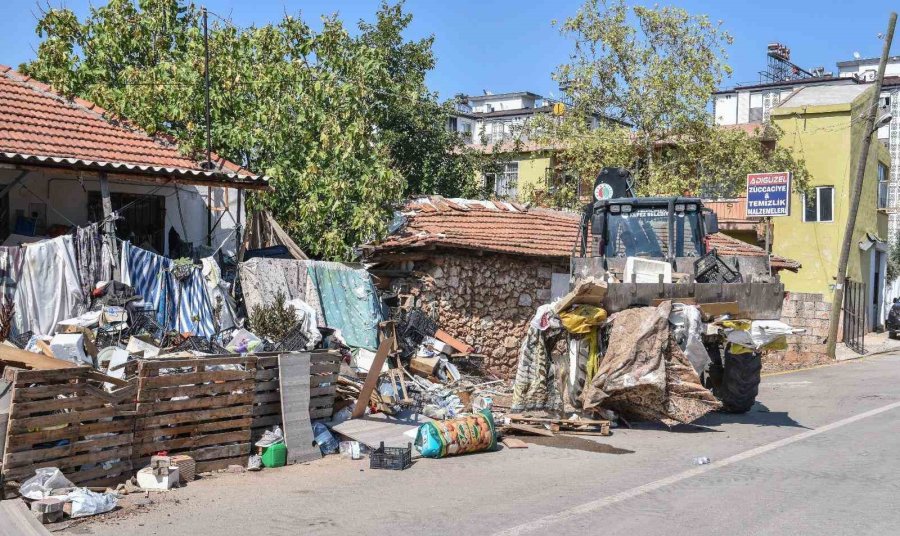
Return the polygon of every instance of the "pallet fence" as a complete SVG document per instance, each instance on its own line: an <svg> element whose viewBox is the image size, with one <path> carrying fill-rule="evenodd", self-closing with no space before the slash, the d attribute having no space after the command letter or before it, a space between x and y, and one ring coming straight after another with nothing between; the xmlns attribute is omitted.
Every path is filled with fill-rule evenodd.
<svg viewBox="0 0 900 536"><path fill-rule="evenodd" d="M41 467L58 467L76 485L104 486L123 482L149 463L150 456L163 450L171 454L185 454L195 459L198 472L221 469L233 464L245 465L255 440L267 429L282 423L277 354L144 359L137 360L137 376L128 381L112 379L87 367L53 370L24 370L7 367L2 376L13 385L5 447L0 474L4 480L20 481L34 475L34 470ZM331 351L312 351L310 355L310 419L328 419L332 416L341 354ZM105 388L107 382L114 383L112 393Z"/></svg>
<svg viewBox="0 0 900 536"><path fill-rule="evenodd" d="M3 377L13 385L2 471L5 480L22 480L34 475L35 469L43 467L58 467L74 483L79 485L100 486L122 482L133 474L132 460L134 439L135 386L126 381L110 394L104 389L105 377L88 368L76 368L35 371L6 368Z"/></svg>

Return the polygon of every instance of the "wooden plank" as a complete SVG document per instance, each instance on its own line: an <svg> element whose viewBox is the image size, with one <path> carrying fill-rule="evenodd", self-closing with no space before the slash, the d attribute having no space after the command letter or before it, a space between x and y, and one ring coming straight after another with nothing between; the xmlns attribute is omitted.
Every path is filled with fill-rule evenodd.
<svg viewBox="0 0 900 536"><path fill-rule="evenodd" d="M528 445L523 441L514 437L505 437L502 441L503 445L509 448L514 449L528 448Z"/></svg>
<svg viewBox="0 0 900 536"><path fill-rule="evenodd" d="M17 386L24 384L39 383L51 383L58 382L63 383L75 379L85 378L87 373L92 369L87 367L77 366L78 367L60 368L49 370L17 370L15 376L15 382Z"/></svg>
<svg viewBox="0 0 900 536"><path fill-rule="evenodd" d="M338 378L338 374L333 374L329 375L315 375L310 378L310 383L311 387L321 386L324 384L334 384Z"/></svg>
<svg viewBox="0 0 900 536"><path fill-rule="evenodd" d="M321 458L322 454L318 447L313 446L313 435L310 419L313 418L309 409L310 369L309 352L296 352L279 356L279 371L282 419L288 463L295 463L309 461Z"/></svg>
<svg viewBox="0 0 900 536"><path fill-rule="evenodd" d="M333 413L333 407L329 407L327 408L322 408L311 410L309 412L309 417L312 419L322 419L331 417Z"/></svg>
<svg viewBox="0 0 900 536"><path fill-rule="evenodd" d="M248 391L244 393L192 398L180 400L171 400L147 403L141 403L139 411L142 416L154 413L181 411L203 409L220 408L237 405L248 405L253 402L254 394Z"/></svg>
<svg viewBox="0 0 900 536"><path fill-rule="evenodd" d="M277 425L281 426L282 422L282 417L280 411L278 413L266 416L254 417L252 421L252 430L259 430L269 428L277 424Z"/></svg>
<svg viewBox="0 0 900 536"><path fill-rule="evenodd" d="M270 369L261 370L257 369L255 376L256 381L264 381L273 380L278 378L278 368Z"/></svg>
<svg viewBox="0 0 900 536"><path fill-rule="evenodd" d="M209 447L191 450L189 455L198 462L220 458L246 457L250 454L251 448L249 441L249 428L246 433L246 442L241 444L229 445L224 445ZM242 465L247 464L245 459Z"/></svg>
<svg viewBox="0 0 900 536"><path fill-rule="evenodd" d="M0 344L0 362L9 362L19 364L29 369L38 370L48 370L76 368L80 366L75 363L20 349L16 347Z"/></svg>
<svg viewBox="0 0 900 536"><path fill-rule="evenodd" d="M34 475L34 470L43 467L57 467L66 474L68 470L77 468L84 464L95 463L117 459L127 460L131 458L133 448L129 445L118 449L112 449L94 453L94 452L76 455L49 461L40 460L29 464L9 468L9 474L24 474L30 476ZM4 464L4 472L6 472L6 467ZM8 478L14 478L9 475Z"/></svg>
<svg viewBox="0 0 900 536"><path fill-rule="evenodd" d="M178 436L185 434L194 434L198 435L214 433L224 430L223 421L218 422L196 423L181 426L141 429L135 430L135 443L140 444L140 443L157 441L157 438ZM249 428L254 421L249 417L245 417L240 419L232 419L225 422L229 429L240 429Z"/></svg>
<svg viewBox="0 0 900 536"><path fill-rule="evenodd" d="M120 433L107 437L77 441L63 446L39 449L32 449L24 451L7 453L4 459L4 467L14 467L39 460L44 461L73 455L79 453L92 452L101 453L98 451L111 447L120 447L124 445L130 445L133 441L133 433Z"/></svg>
<svg viewBox="0 0 900 536"><path fill-rule="evenodd" d="M271 391L263 393L255 393L253 399L253 404L260 404L274 402L280 402L281 398L280 392L276 391Z"/></svg>
<svg viewBox="0 0 900 536"><path fill-rule="evenodd" d="M333 384L330 385L317 387L312 387L310 390L310 397L316 397L324 395L331 395L332 401L336 392L337 386Z"/></svg>
<svg viewBox="0 0 900 536"><path fill-rule="evenodd" d="M89 435L130 431L135 427L132 418L115 420L110 422L101 422L89 424L71 425L64 428L53 430L46 430L24 433L10 434L7 439L7 451L17 451L21 449L31 449L38 443L53 442L65 439L72 441Z"/></svg>
<svg viewBox="0 0 900 536"><path fill-rule="evenodd" d="M172 451L186 449L194 449L202 447L212 446L238 442L247 442L249 438L248 432L244 430L230 432L186 437L156 441L149 443L143 443L135 446L135 456L142 456L150 455L160 451Z"/></svg>
<svg viewBox="0 0 900 536"><path fill-rule="evenodd" d="M369 373L357 399L351 418L361 418L365 413L365 409L368 405L370 397L376 386L379 375ZM370 370L381 371L383 367L389 352L394 343L394 338L388 338L381 341L378 348Z"/></svg>
<svg viewBox="0 0 900 536"><path fill-rule="evenodd" d="M87 393L87 384L80 383L76 384L60 384L25 386L16 386L13 392L13 399L15 402L48 399L53 399L59 396L67 396L85 394Z"/></svg>
<svg viewBox="0 0 900 536"><path fill-rule="evenodd" d="M197 423L217 419L222 419L248 416L250 412L249 406L237 406L232 407L181 412L171 414L152 416L147 417L138 415L137 429L144 429L152 427L186 423Z"/></svg>
<svg viewBox="0 0 900 536"><path fill-rule="evenodd" d="M81 411L91 409L98 409L107 405L107 401L91 396L79 396L75 397L61 398L29 402L15 402L15 414L16 418L24 418L30 416L35 413L44 413L66 409L76 411Z"/></svg>
<svg viewBox="0 0 900 536"><path fill-rule="evenodd" d="M232 381L221 383L212 383L197 385L179 386L142 390L140 394L141 399L140 402L149 402L177 397L191 397L208 395L227 394L231 394L240 391L248 392L254 387L254 383L252 379L241 381Z"/></svg>
<svg viewBox="0 0 900 536"><path fill-rule="evenodd" d="M117 416L123 412L116 407L106 407L84 411L80 411L19 419L15 418L15 403L11 409L9 428L9 433L12 434L16 432L26 432L31 429L45 428L65 424L69 424L87 422Z"/></svg>
<svg viewBox="0 0 900 536"><path fill-rule="evenodd" d="M20 499L12 499L0 501L0 536L49 536L51 534L29 510L24 501Z"/></svg>
<svg viewBox="0 0 900 536"><path fill-rule="evenodd" d="M251 412L254 417L259 416L267 415L275 413L281 414L281 403L279 400L278 402L266 404L258 405L253 407Z"/></svg>
<svg viewBox="0 0 900 536"><path fill-rule="evenodd" d="M154 377L144 377L140 378L140 390L150 388L180 386L213 382L219 382L238 381L250 379L254 377L255 370L245 371L237 371L226 370L222 371L200 372L182 374L176 374Z"/></svg>
<svg viewBox="0 0 900 536"><path fill-rule="evenodd" d="M255 368L256 358L251 356L232 355L232 356L199 357L191 358L167 358L163 357L150 360L140 360L140 367L145 370L156 370L168 368L190 368L217 365L241 365Z"/></svg>
<svg viewBox="0 0 900 536"><path fill-rule="evenodd" d="M265 381L257 381L254 390L258 392L277 391L279 387L280 383L277 378Z"/></svg>

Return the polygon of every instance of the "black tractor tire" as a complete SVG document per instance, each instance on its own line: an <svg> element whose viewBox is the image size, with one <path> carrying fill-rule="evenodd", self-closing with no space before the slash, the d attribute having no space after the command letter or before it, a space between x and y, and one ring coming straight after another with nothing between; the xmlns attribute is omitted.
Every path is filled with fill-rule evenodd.
<svg viewBox="0 0 900 536"><path fill-rule="evenodd" d="M723 403L722 411L730 413L746 413L753 407L759 388L761 377L761 353L752 353L736 354L726 351L723 362L724 368L721 383L712 393Z"/></svg>
<svg viewBox="0 0 900 536"><path fill-rule="evenodd" d="M704 386L715 394L721 386L724 373L724 369L723 365L720 345L716 343L706 345L707 352L710 358L710 362L704 372L702 379Z"/></svg>

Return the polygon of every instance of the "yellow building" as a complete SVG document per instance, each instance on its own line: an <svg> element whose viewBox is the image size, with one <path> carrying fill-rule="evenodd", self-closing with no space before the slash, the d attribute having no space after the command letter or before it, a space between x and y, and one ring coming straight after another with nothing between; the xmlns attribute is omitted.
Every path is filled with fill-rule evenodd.
<svg viewBox="0 0 900 536"><path fill-rule="evenodd" d="M802 268L798 273L782 273L781 278L787 290L793 292L821 293L830 301L849 210L850 190L856 174L860 145L868 133L864 131L863 110L871 101L872 85L851 85L807 87L797 90L771 111L771 121L784 132L779 143L793 151L796 157L804 160L811 175L809 192L805 194L792 193L790 216L773 218L773 253L800 261ZM870 326L882 324L882 303L887 257L887 234L888 218L885 212L889 159L888 149L876 139L872 140L848 266L848 276L851 280L865 282Z"/></svg>

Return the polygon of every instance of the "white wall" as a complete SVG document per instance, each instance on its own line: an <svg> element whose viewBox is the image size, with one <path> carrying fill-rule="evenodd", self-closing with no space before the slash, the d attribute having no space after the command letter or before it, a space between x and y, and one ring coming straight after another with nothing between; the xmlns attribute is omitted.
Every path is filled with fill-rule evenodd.
<svg viewBox="0 0 900 536"><path fill-rule="evenodd" d="M862 75L868 71L873 73L877 73L879 59L876 58L869 62L863 63L858 65L845 67L839 67L839 77L850 77L856 75ZM895 76L900 75L900 61L893 60L888 62L885 73L886 76Z"/></svg>
<svg viewBox="0 0 900 536"><path fill-rule="evenodd" d="M88 223L88 192L100 190L97 175L85 172L81 182L74 176L48 170L43 172L31 172L23 181L9 192L10 230L14 229L17 210L22 210L25 215L29 215L32 203L43 204L36 196L44 198L56 211L46 208L46 227L58 224L69 226L73 223L81 227ZM206 244L207 230L206 187L184 186L160 186L124 183L110 179L110 191L114 193L151 194L165 197L165 219L164 240L167 251L169 229L174 227L184 241L192 242L196 245ZM229 255L235 253L235 239L233 234L226 240L236 226L237 202L237 189L212 188L212 206L219 207L228 203L231 215L225 214L213 234L213 250L225 241L222 251ZM0 184L9 184L18 173L14 170L0 169ZM213 211L213 223L223 213ZM241 214L242 223L246 226L246 215Z"/></svg>
<svg viewBox="0 0 900 536"><path fill-rule="evenodd" d="M738 101L737 108L737 124L744 124L749 122L750 95L750 91L738 91L737 96Z"/></svg>
<svg viewBox="0 0 900 536"><path fill-rule="evenodd" d="M738 101L737 94L728 94L716 95L714 102L714 117L716 125L733 125L737 123L737 105Z"/></svg>

